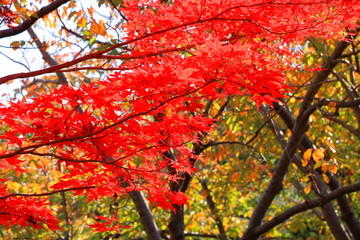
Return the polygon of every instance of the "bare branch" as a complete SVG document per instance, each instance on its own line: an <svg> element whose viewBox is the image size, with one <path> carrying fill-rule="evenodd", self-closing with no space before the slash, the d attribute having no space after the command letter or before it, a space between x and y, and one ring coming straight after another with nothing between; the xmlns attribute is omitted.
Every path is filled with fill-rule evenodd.
<svg viewBox="0 0 360 240"><path fill-rule="evenodd" d="M144 58L154 56L161 55L165 53L172 52L182 51L193 47L193 45L187 46L188 47L174 48L165 50L154 53L147 54L136 56L121 56L103 55L103 54L123 45L125 45L131 41L129 41L124 43L118 44L101 51L95 53L91 53L79 58L60 64L39 70L24 73L20 73L8 75L0 78L0 85L14 79L32 77L49 73L62 71L61 69L67 68L90 59L115 59L126 60Z"/></svg>
<svg viewBox="0 0 360 240"><path fill-rule="evenodd" d="M32 26L38 19L42 18L51 12L57 9L62 5L70 1L71 0L55 0L48 5L39 9L36 13L32 15L27 19L21 23L18 27L14 28L4 29L6 30L0 30L0 39L3 38L16 35L23 32Z"/></svg>
<svg viewBox="0 0 360 240"><path fill-rule="evenodd" d="M258 236L268 231L279 224L285 221L291 217L297 214L313 208L318 207L339 197L346 194L358 191L360 190L360 181L358 183L342 187L335 190L328 194L323 195L322 197L299 204L293 207L286 210L275 217L271 220L253 229L253 233Z"/></svg>
<svg viewBox="0 0 360 240"><path fill-rule="evenodd" d="M338 58L347 47L350 42L340 41L336 47L330 58L323 64L322 68L327 70L319 72L309 88L301 105L298 118L296 119L295 124L292 130L292 134L282 155L276 167L271 180L267 188L261 197L258 204L254 210L253 213L243 237L245 239L257 239L258 234L254 233L253 229L260 225L273 200L282 189L282 183L292 159L296 152L306 131L308 124L308 118L313 111L309 109L315 96L322 84L327 78L333 69L338 64L334 60ZM346 239L342 233L340 232L342 239Z"/></svg>
<svg viewBox="0 0 360 240"><path fill-rule="evenodd" d="M210 142L205 144L201 146L203 150L204 150L212 146L214 146L226 144L236 144L241 145L248 148L252 149L255 152L259 154L259 157L255 157L263 164L265 164L267 161L263 154L257 150L257 149L250 145L246 143L238 141L226 141L212 142L212 141Z"/></svg>
<svg viewBox="0 0 360 240"><path fill-rule="evenodd" d="M303 166L301 158L297 155L294 155L292 160L295 165L306 175L311 175L311 187L313 191L317 196L321 196L327 193L327 189L328 189L326 184L321 176L322 172L313 169L311 166L313 166L312 163L307 166ZM321 208L324 217L332 232L343 232L342 227L334 207L332 203L329 202L322 205ZM294 121L292 116L289 111L285 106L281 106L279 114L285 121L289 123ZM312 148L313 145L309 138L305 134L301 143L302 151L305 151L305 149ZM276 134L277 126L272 122L268 122L272 130L276 135L278 139L285 148L286 142L282 135ZM280 106L279 104L275 104L276 106Z"/></svg>
<svg viewBox="0 0 360 240"><path fill-rule="evenodd" d="M139 213L140 219L142 223L148 238L150 239L157 240L161 240L161 238L160 233L156 224L153 217L149 207L146 201L142 192L140 191L134 191L130 193L130 195L134 202L138 213Z"/></svg>
<svg viewBox="0 0 360 240"><path fill-rule="evenodd" d="M202 191L205 192L206 197L206 201L210 209L217 226L220 234L218 236L220 240L227 240L226 232L222 221L219 215L214 201L212 197L208 188L206 180L200 180L200 182L202 186Z"/></svg>
<svg viewBox="0 0 360 240"><path fill-rule="evenodd" d="M11 58L7 55L2 52L0 52L1 56L2 55L13 62L22 66L28 70L30 71L30 68L25 64L21 62L15 60Z"/></svg>
<svg viewBox="0 0 360 240"><path fill-rule="evenodd" d="M347 124L343 121L333 116L330 116L326 114L323 114L324 117L336 123L340 124L340 125L351 133L355 135L355 136L359 138L360 137L359 132L358 130L351 126Z"/></svg>
<svg viewBox="0 0 360 240"><path fill-rule="evenodd" d="M360 226L358 221L356 218L347 198L345 195L342 195L337 198L337 202L340 208L342 220L346 223L352 233L353 237L359 236L360 230ZM289 129L293 129L295 122L294 118L291 113L289 109L285 106L281 105L278 103L274 103L274 107L277 112ZM323 178L318 175L323 173L319 171L314 171L303 167L300 159L295 155L292 161L307 175L310 171L313 174L317 187L323 189L324 185ZM330 171L327 171L326 174L330 180L328 184L331 190L334 190L341 187L341 185ZM314 145L307 135L305 134L301 142L302 150L304 151L310 148L314 148ZM331 211L331 209L326 209L322 209L326 211ZM280 139L281 143L285 140ZM326 206L327 204L323 205Z"/></svg>
<svg viewBox="0 0 360 240"><path fill-rule="evenodd" d="M96 67L96 66L94 67L91 66L87 67L78 67L72 68L56 71L57 72L69 72L82 71L95 70L112 71L119 71L132 70L135 68L118 67L100 67L102 66Z"/></svg>
<svg viewBox="0 0 360 240"><path fill-rule="evenodd" d="M27 30L29 34L35 43L38 49L43 57L44 61L50 65L48 66L54 66L58 65L58 62L54 59L51 56L45 49L43 45L38 37L31 27L30 26ZM55 72L58 78L58 81L54 81L51 83L54 83L67 84L68 82L63 72Z"/></svg>
<svg viewBox="0 0 360 240"><path fill-rule="evenodd" d="M124 21L127 21L127 18L125 16L118 8L114 3L112 0L108 0L113 7L120 15Z"/></svg>
<svg viewBox="0 0 360 240"><path fill-rule="evenodd" d="M5 199L7 198L20 196L25 197L36 197L49 196L58 193L70 191L86 189L95 188L95 186L85 186L83 187L78 187L65 189L57 190L51 192L43 193L34 193L30 194L20 193L16 193L3 196L0 196L0 201L1 199Z"/></svg>

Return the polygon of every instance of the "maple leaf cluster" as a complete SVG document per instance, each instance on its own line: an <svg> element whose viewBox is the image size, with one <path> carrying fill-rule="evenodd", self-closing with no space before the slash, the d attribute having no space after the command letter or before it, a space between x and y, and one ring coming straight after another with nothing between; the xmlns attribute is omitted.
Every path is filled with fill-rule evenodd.
<svg viewBox="0 0 360 240"><path fill-rule="evenodd" d="M88 196L88 201L121 195L140 190L147 192L151 203L167 209L175 210L174 204L187 204L187 197L182 193L169 190L169 182L178 181L177 176L183 172L192 173L195 169L189 159L200 159L193 151L191 145L199 142L201 137L213 128L217 120L202 114L205 100L213 100L233 95L245 95L256 101L258 106L265 102L270 104L282 96L286 88L284 70L292 68L291 59L296 56L289 42L297 43L312 34L321 34L322 38L338 36L345 26L353 26L356 21L345 7L350 1L322 1L298 0L286 1L184 0L170 5L162 4L158 1L126 1L123 11L129 20L125 23L124 42L119 45L128 47L118 57L124 60L122 67L130 70L114 72L106 80L85 84L78 88L62 85L48 94L41 94L33 99L7 103L0 106L2 147L0 151L1 167L15 171L27 171L20 166L24 156L40 156L50 158L66 167L60 181L50 187L54 190L71 189L74 193ZM0 200L1 223L9 226L17 223L40 227L43 221L52 229L56 229L56 221L46 209L46 200L36 201L30 198L12 196ZM94 224L99 231L114 230L114 228ZM1 196L9 195L9 191L2 182ZM168 158L165 152L175 152L176 159ZM106 222L111 223L117 220L115 216Z"/></svg>
<svg viewBox="0 0 360 240"><path fill-rule="evenodd" d="M54 230L62 230L58 225L59 221L54 217L53 212L46 207L49 205L48 199L39 200L38 198L21 197L12 196L7 189L6 185L3 182L8 179L0 179L0 210L1 208L0 217L0 224L7 227L17 224L21 225L23 227L29 225L36 229L37 228L44 228L43 225L45 223L49 229Z"/></svg>

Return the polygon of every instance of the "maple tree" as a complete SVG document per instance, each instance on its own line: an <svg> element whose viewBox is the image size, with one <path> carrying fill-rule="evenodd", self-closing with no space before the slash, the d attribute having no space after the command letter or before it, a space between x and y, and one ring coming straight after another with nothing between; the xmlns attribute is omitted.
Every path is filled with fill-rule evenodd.
<svg viewBox="0 0 360 240"><path fill-rule="evenodd" d="M3 238L32 233L34 237L46 238L50 232L62 239L88 238L99 239L142 237L153 239L215 238L224 239L257 239L261 236L298 238L317 237L343 239L357 239L360 234L356 197L360 188L356 171L358 165L347 152L354 152L358 140L359 104L356 78L359 72L357 32L359 28L357 14L360 10L356 0L257 0L185 0L181 1L105 0L92 1L93 6L77 1L64 0L44 1L15 1L2 1L0 8L1 25L0 38L12 38L26 31L30 40L12 40L9 46L25 55L29 49L40 52L43 63L41 69L21 63L28 70L0 77L2 86L20 79L23 87L1 104L1 144L0 223L8 230L3 232ZM51 40L43 41L39 34L50 28ZM139 215L138 224L133 221L135 212ZM307 210L312 210L312 217L307 217Z"/></svg>

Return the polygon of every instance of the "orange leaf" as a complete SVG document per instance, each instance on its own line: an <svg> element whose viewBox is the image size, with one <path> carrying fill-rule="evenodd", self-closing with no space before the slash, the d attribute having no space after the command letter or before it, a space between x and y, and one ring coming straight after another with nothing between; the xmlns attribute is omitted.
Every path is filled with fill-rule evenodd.
<svg viewBox="0 0 360 240"><path fill-rule="evenodd" d="M310 157L311 159L312 151L314 151L310 148L308 149L304 152L303 157L302 166L307 166L309 162Z"/></svg>
<svg viewBox="0 0 360 240"><path fill-rule="evenodd" d="M317 149L313 152L312 156L315 162L317 162L325 157L324 153L322 149Z"/></svg>
<svg viewBox="0 0 360 240"><path fill-rule="evenodd" d="M306 187L304 189L305 194L309 194L311 190L311 184L310 184L306 185Z"/></svg>
<svg viewBox="0 0 360 240"><path fill-rule="evenodd" d="M313 150L310 148L306 150L303 155L304 160L308 160L312 157L311 156Z"/></svg>
<svg viewBox="0 0 360 240"><path fill-rule="evenodd" d="M328 105L328 107L332 108L335 107L336 107L337 103L335 102L330 102Z"/></svg>
<svg viewBox="0 0 360 240"><path fill-rule="evenodd" d="M77 25L82 28L86 27L87 23L87 21L85 17L83 16L78 20Z"/></svg>
<svg viewBox="0 0 360 240"><path fill-rule="evenodd" d="M324 173L329 170L329 165L327 163L323 163L321 167L322 172Z"/></svg>
<svg viewBox="0 0 360 240"><path fill-rule="evenodd" d="M327 175L326 174L322 174L322 176L325 182L328 183L329 183L329 179Z"/></svg>
<svg viewBox="0 0 360 240"><path fill-rule="evenodd" d="M329 169L333 174L336 174L338 170L338 167L334 164L330 166Z"/></svg>
<svg viewBox="0 0 360 240"><path fill-rule="evenodd" d="M99 23L96 23L94 20L91 24L90 31L93 33L101 35L106 35L106 27L103 20L99 20Z"/></svg>

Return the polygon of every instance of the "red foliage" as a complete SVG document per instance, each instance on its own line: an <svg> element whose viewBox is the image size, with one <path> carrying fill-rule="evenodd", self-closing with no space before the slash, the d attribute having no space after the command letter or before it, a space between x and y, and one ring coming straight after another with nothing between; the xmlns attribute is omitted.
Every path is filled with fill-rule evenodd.
<svg viewBox="0 0 360 240"><path fill-rule="evenodd" d="M39 200L35 198L10 196L8 191L5 184L0 183L0 195L3 197L0 197L0 224L9 227L16 224L19 224L25 228L28 224L34 228L45 228L42 226L45 222L49 229L54 230L62 230L57 225L59 221L55 218L50 210L45 206L49 205L48 199ZM1 179L2 182L7 179ZM3 196L9 196L5 198Z"/></svg>
<svg viewBox="0 0 360 240"><path fill-rule="evenodd" d="M51 157L65 165L68 171L59 182L51 186L55 190L77 188L74 193L86 195L91 199L124 194L136 190L148 191L150 201L161 207L174 210L173 204L186 204L186 196L182 193L169 191L169 181L177 181L175 173L195 171L188 159L197 158L188 146L199 141L199 137L211 130L215 120L202 115L204 99L214 99L232 95L247 95L258 103L271 103L281 96L285 88L283 70L291 67L291 45L312 34L326 38L339 36L344 27L352 26L355 22L354 13L358 12L356 1L264 0L251 1L241 0L210 0L206 1L190 0L175 1L172 5L161 4L157 1L126 1L124 12L127 17L125 42L130 50L121 56L133 60L125 62L123 66L134 70L112 73L106 81L99 81L76 88L61 86L50 94L44 94L29 101L12 102L0 108L1 128L6 130L1 137L6 142L0 153L2 167L19 169L20 157L27 154ZM46 200L37 201L33 198L15 196L0 199L0 222L7 226L17 224L40 227L43 222L51 229L57 229L55 220L46 206ZM100 231L115 230L115 226L105 225L116 221L115 217L91 226ZM177 155L177 161L166 158L163 153L171 150ZM4 183L1 183L1 197L9 194ZM159 114L163 115L160 122L155 119ZM352 3L351 12L346 6Z"/></svg>
<svg viewBox="0 0 360 240"><path fill-rule="evenodd" d="M93 231L105 232L112 231L119 232L119 229L122 228L130 228L130 226L123 226L118 223L122 221L116 217L117 213L117 212L111 217L96 216L96 218L98 222L89 226L93 228L95 230Z"/></svg>
<svg viewBox="0 0 360 240"><path fill-rule="evenodd" d="M12 24L16 23L15 18L16 20L17 16L10 8L13 1L11 0L2 0L0 4L0 25L4 23L9 27L14 27Z"/></svg>

